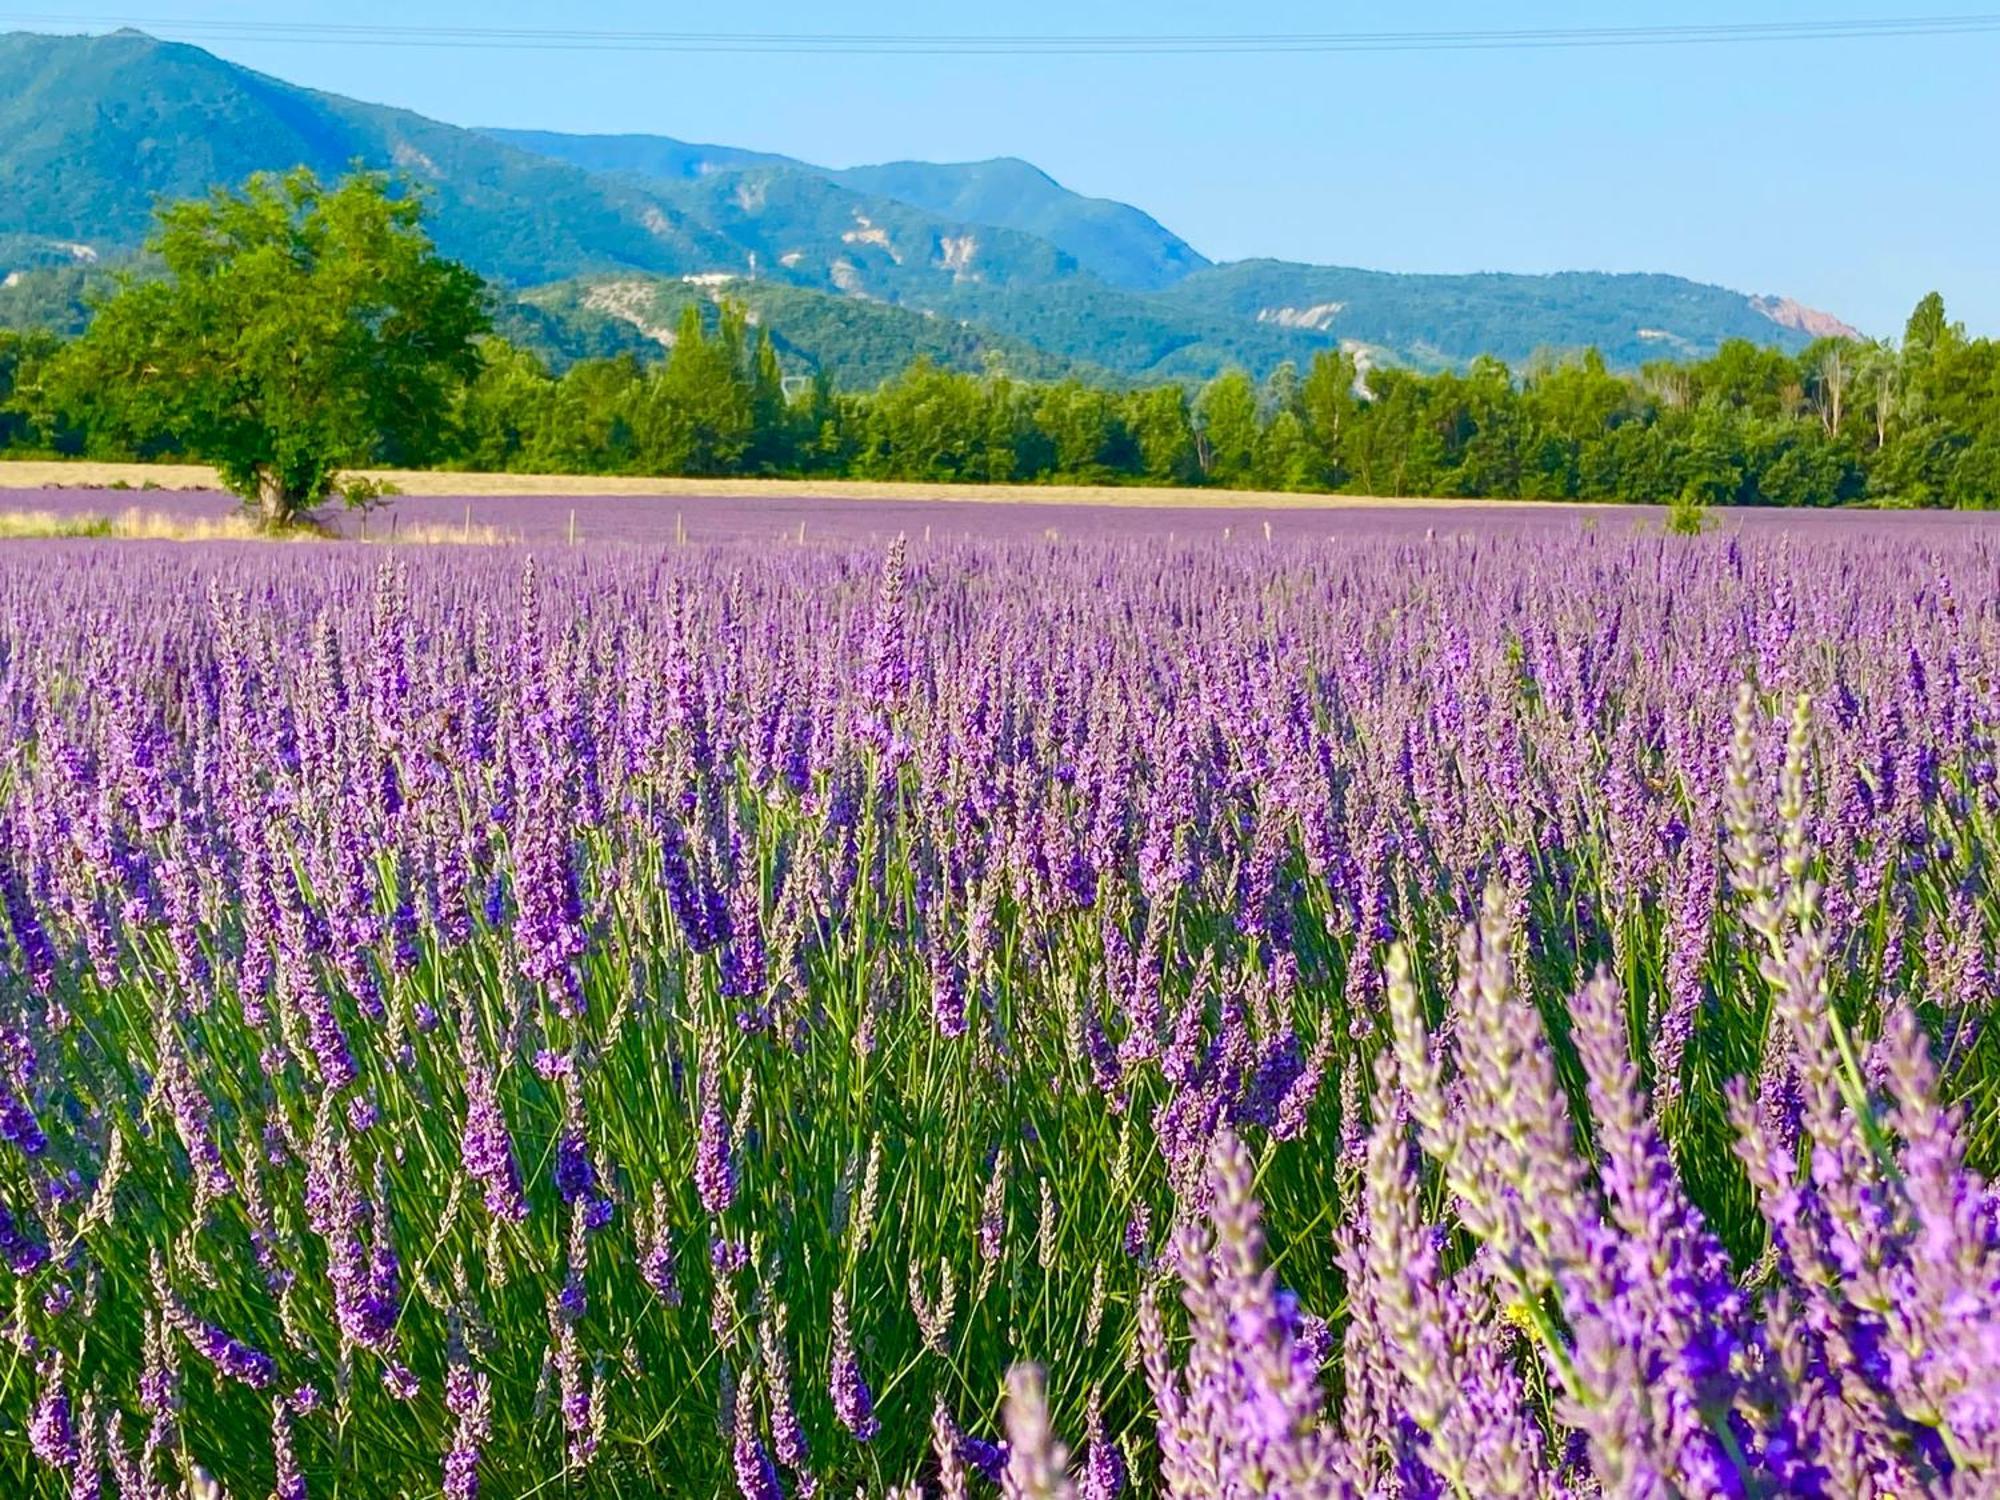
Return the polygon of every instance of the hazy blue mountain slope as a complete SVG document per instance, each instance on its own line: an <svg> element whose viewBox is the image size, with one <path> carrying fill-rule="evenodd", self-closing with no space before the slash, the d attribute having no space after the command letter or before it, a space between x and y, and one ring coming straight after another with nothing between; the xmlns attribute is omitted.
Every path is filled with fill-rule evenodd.
<svg viewBox="0 0 2000 1500"><path fill-rule="evenodd" d="M1708 353L1729 337L1798 349L1810 340L1806 331L1781 325L1744 294L1665 275L1577 272L1538 276L1498 274L1412 276L1257 259L1196 272L1159 296L1160 304L1183 313L1221 319L1233 326L1285 327L1325 341L1359 343L1423 365L1460 364L1487 353L1517 364L1538 351L1596 346L1614 366L1635 366L1650 360Z"/></svg>
<svg viewBox="0 0 2000 1500"><path fill-rule="evenodd" d="M1073 259L1046 241L1011 230L946 222L901 202L857 193L806 171L759 167L652 185L653 194L691 220L708 226L737 249L737 265L761 276L895 302L942 293L962 284L1039 285L1075 280L1082 274Z"/></svg>
<svg viewBox="0 0 2000 1500"><path fill-rule="evenodd" d="M1056 246L1109 285L1131 290L1157 290L1210 262L1144 212L1125 204L1076 194L1030 163L1012 158L949 164L908 161L835 170L786 157L644 135L602 136L496 129L486 132L495 138L593 171L621 174L649 184L683 182L757 166L782 167L812 174L875 198L894 200L948 221L1027 233Z"/></svg>
<svg viewBox="0 0 2000 1500"><path fill-rule="evenodd" d="M102 257L134 247L146 236L157 200L201 195L217 183L236 184L255 171L304 165L332 177L356 163L405 174L431 196L433 233L444 250L499 278L525 283L621 265L676 272L735 256L726 240L639 189L411 113L301 89L221 60L200 49L127 32L96 38L52 38L19 33L0 37L0 234L79 245Z"/></svg>
<svg viewBox="0 0 2000 1500"><path fill-rule="evenodd" d="M1459 366L1484 353L1518 363L1539 350L1598 346L1615 366L1706 353L1733 336L1794 348L1843 324L1799 306L1661 275L1417 276L1267 261L1214 266L1137 208L1072 193L1026 162L899 163L834 172L766 153L645 136L587 137L461 129L402 110L296 87L189 47L127 31L99 37L0 36L0 292L17 277L0 315L74 327L82 279L130 256L148 233L156 204L301 163L331 178L357 163L401 175L430 201L429 227L443 250L500 283L526 288L591 276L690 278L702 296L778 297L781 286L820 296L792 303L784 316L811 325L792 353L853 383L903 351L968 368L995 357L1014 370L1091 368L1133 378L1203 378L1235 363L1257 372L1339 346L1367 361ZM630 332L562 330L579 356L628 346Z"/></svg>
<svg viewBox="0 0 2000 1500"><path fill-rule="evenodd" d="M841 184L971 223L991 224L1033 234L1054 244L1109 285L1129 290L1156 290L1210 264L1205 257L1142 211L1124 203L1075 194L1029 162L1003 157L992 161L956 164L905 162L859 167L830 174Z"/></svg>
<svg viewBox="0 0 2000 1500"><path fill-rule="evenodd" d="M525 150L564 161L592 172L671 181L689 180L720 171L735 171L758 166L790 167L813 171L807 164L781 155L710 144L691 143L654 135L572 135L545 131L485 128L480 133Z"/></svg>

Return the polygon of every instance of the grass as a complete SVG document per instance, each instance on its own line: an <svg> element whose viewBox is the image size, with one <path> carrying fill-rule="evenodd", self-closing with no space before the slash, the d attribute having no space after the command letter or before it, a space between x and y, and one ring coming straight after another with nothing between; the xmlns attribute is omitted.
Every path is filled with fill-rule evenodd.
<svg viewBox="0 0 2000 1500"><path fill-rule="evenodd" d="M114 515L93 513L63 514L45 510L0 511L0 540L79 538L197 542L225 540L292 542L322 540L358 540L363 542L420 545L443 544L497 545L516 540L513 534L491 526L432 524L391 525L390 529L350 536L322 526L299 525L276 531L268 530L246 515L211 517L178 517L134 507Z"/></svg>
<svg viewBox="0 0 2000 1500"><path fill-rule="evenodd" d="M1313 494L1206 488L1041 484L939 484L821 479L689 478L499 473L440 470L367 470L349 476L384 482L412 496L677 496L812 497L863 500L944 500L1061 505L1090 504L1123 507L1317 509L1449 507L1519 507L1539 502ZM203 465L44 460L0 461L0 489L141 487L210 491L220 486L213 470ZM1550 502L1572 510L1597 508L1631 510L1630 506L1591 502Z"/></svg>

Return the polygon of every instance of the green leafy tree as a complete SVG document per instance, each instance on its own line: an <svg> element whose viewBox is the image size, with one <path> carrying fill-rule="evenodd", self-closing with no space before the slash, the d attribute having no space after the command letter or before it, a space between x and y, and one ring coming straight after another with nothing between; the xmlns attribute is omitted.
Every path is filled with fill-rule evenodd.
<svg viewBox="0 0 2000 1500"><path fill-rule="evenodd" d="M1441 377L1437 382L1410 371L1379 368L1370 371L1367 380L1369 399L1348 445L1354 486L1360 493L1385 496L1431 495L1439 492L1447 460L1446 441L1435 407L1445 404L1432 398L1445 389Z"/></svg>
<svg viewBox="0 0 2000 1500"><path fill-rule="evenodd" d="M1132 393L1126 400L1126 423L1136 446L1137 473L1151 484L1188 487L1201 481L1202 471L1190 406L1185 392L1178 384L1145 389Z"/></svg>
<svg viewBox="0 0 2000 1500"><path fill-rule="evenodd" d="M683 307L667 365L646 380L635 410L637 462L645 472L669 475L713 475L728 471L746 448L752 431L749 394L741 384L726 333L712 341L705 332L701 306L691 303Z"/></svg>
<svg viewBox="0 0 2000 1500"><path fill-rule="evenodd" d="M760 328L750 350L749 390L752 437L748 458L750 467L761 473L789 472L797 468L801 430L784 392L783 373L776 347L768 329Z"/></svg>
<svg viewBox="0 0 2000 1500"><path fill-rule="evenodd" d="M588 473L595 469L615 473L636 472L649 464L640 435L647 415L642 409L648 390L646 374L635 356L628 354L612 359L588 361L570 368L559 384L553 419L547 439L549 451L561 456L556 466L566 472Z"/></svg>
<svg viewBox="0 0 2000 1500"><path fill-rule="evenodd" d="M1072 378L1042 390L1034 410L1035 423L1048 442L1053 473L1079 482L1098 483L1113 478L1119 466L1129 467L1133 456L1115 394Z"/></svg>
<svg viewBox="0 0 2000 1500"><path fill-rule="evenodd" d="M1214 482L1225 485L1245 485L1253 479L1259 435L1257 390L1247 373L1234 369L1215 378L1202 390L1195 412L1203 472Z"/></svg>
<svg viewBox="0 0 2000 1500"><path fill-rule="evenodd" d="M1358 376L1354 358L1346 352L1330 351L1316 353L1299 390L1299 412L1305 431L1308 472L1315 487L1333 489L1343 484L1349 475L1345 446L1354 424L1359 404L1356 388Z"/></svg>
<svg viewBox="0 0 2000 1500"><path fill-rule="evenodd" d="M1443 489L1451 495L1470 496L1535 494L1541 489L1532 468L1538 453L1531 424L1507 366L1494 358L1476 360L1467 378L1459 383L1458 420L1454 449L1455 466Z"/></svg>
<svg viewBox="0 0 2000 1500"><path fill-rule="evenodd" d="M42 429L25 397L25 390L34 384L36 368L54 355L59 347L57 340L49 335L0 329L0 450L38 445Z"/></svg>
<svg viewBox="0 0 2000 1500"><path fill-rule="evenodd" d="M933 481L982 480L990 475L989 446L993 433L988 389L975 377L941 370L927 359L920 359L901 376L885 385L868 404L864 439L856 466L866 477Z"/></svg>
<svg viewBox="0 0 2000 1500"><path fill-rule="evenodd" d="M1933 291L1924 296L1915 307L1906 323L1903 346L1905 360L1918 364L1928 363L1933 356L1963 336L1963 330L1949 321L1941 293Z"/></svg>
<svg viewBox="0 0 2000 1500"><path fill-rule="evenodd" d="M138 448L166 433L176 445L215 464L224 482L277 527L296 520L326 499L341 468L372 461L434 462L447 451L455 387L479 374L477 338L488 326L483 283L473 272L438 255L421 228L421 206L414 198L394 196L387 178L362 172L328 188L306 169L254 177L240 190L164 207L150 248L165 269L159 280L127 279L49 373L54 399Z"/></svg>
<svg viewBox="0 0 2000 1500"><path fill-rule="evenodd" d="M1741 338L1725 341L1712 357L1687 367L1692 378L1695 401L1719 402L1760 416L1794 415L1799 405L1799 378L1795 361L1777 349L1761 347Z"/></svg>
<svg viewBox="0 0 2000 1500"><path fill-rule="evenodd" d="M458 440L456 461L464 468L485 472L552 467L546 454L558 388L537 356L490 338L481 344L481 366L474 379L459 390L453 424Z"/></svg>
<svg viewBox="0 0 2000 1500"><path fill-rule="evenodd" d="M859 397L843 397L836 392L831 372L824 370L817 372L791 415L797 435L796 458L801 468L814 473L843 474L850 471L854 465L864 403Z"/></svg>

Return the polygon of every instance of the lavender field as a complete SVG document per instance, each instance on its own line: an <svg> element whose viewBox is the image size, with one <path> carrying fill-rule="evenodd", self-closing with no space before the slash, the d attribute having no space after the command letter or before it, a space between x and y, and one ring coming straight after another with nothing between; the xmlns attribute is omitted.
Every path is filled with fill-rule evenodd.
<svg viewBox="0 0 2000 1500"><path fill-rule="evenodd" d="M1687 538L1530 512L1279 520L1270 545L1175 521L945 529L895 504L787 547L761 524L694 532L684 544L472 547L34 542L0 549L0 1248L7 1266L0 1487L37 1496L696 1496L1325 1497L1986 1496L2000 1490L2000 1039L1990 1033L2000 831L2000 541L1980 526L1850 518Z"/></svg>

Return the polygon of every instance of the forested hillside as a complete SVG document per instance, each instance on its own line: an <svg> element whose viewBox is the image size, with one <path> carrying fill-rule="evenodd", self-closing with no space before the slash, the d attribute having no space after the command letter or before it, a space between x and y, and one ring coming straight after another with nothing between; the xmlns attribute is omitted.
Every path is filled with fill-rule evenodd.
<svg viewBox="0 0 2000 1500"><path fill-rule="evenodd" d="M327 178L359 166L389 173L427 202L430 231L443 252L516 291L584 278L660 277L792 287L848 303L891 306L930 321L837 317L795 299L801 327L776 331L800 350L799 370L827 370L851 386L924 355L959 369L998 351L1013 374L1087 368L1131 381L1204 380L1237 366L1264 378L1289 359L1303 368L1322 352L1342 351L1367 364L1465 370L1482 355L1522 364L1544 352L1596 348L1619 370L1662 357L1705 357L1739 336L1795 352L1838 323L1790 304L1666 276L1420 276L1261 261L1219 266L1137 207L1072 192L1026 161L891 164L833 169L781 155L649 136L591 137L465 129L401 110L298 87L191 47L127 31L99 37L0 36L0 324L73 331L80 318L50 293L49 273L129 263L159 201L196 196L259 171L307 167ZM608 349L601 326L546 330L549 354Z"/></svg>

